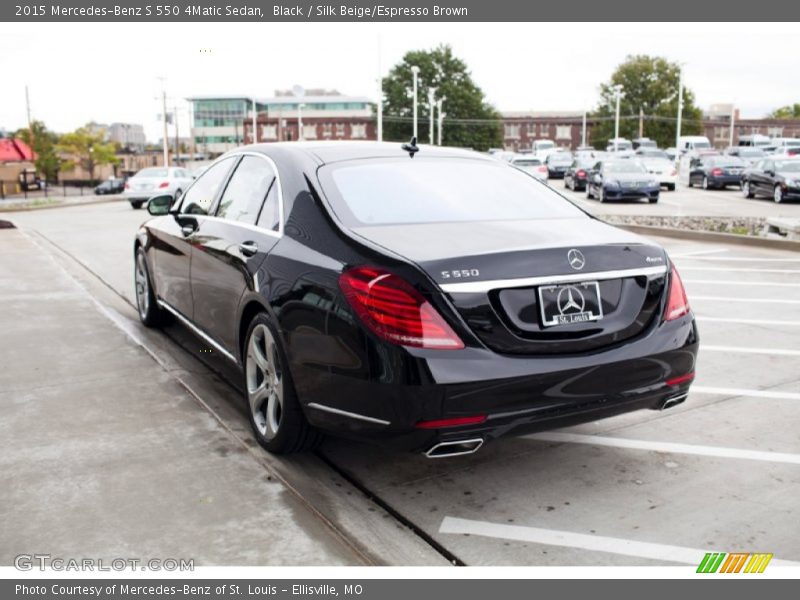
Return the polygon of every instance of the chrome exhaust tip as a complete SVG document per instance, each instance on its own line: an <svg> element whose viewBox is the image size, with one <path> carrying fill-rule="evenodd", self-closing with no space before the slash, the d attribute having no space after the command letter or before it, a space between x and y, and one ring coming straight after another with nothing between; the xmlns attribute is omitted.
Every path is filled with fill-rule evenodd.
<svg viewBox="0 0 800 600"><path fill-rule="evenodd" d="M434 445L423 454L429 458L442 458L466 455L474 453L482 446L484 442L483 438L473 438L475 439L448 441L439 443Z"/></svg>
<svg viewBox="0 0 800 600"><path fill-rule="evenodd" d="M682 394L680 395L671 397L664 400L659 410L665 410L681 404L685 401L689 394Z"/></svg>

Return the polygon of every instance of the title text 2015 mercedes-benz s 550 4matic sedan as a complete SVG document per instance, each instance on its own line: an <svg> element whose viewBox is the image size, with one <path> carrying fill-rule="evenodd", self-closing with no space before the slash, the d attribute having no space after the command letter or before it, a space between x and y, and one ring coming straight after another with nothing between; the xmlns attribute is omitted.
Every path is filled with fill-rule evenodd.
<svg viewBox="0 0 800 600"><path fill-rule="evenodd" d="M176 318L241 369L252 425L259 442L271 452L293 452L313 447L323 431L438 457L469 453L495 437L575 424L642 408L661 409L684 401L694 374L699 337L680 277L663 249L645 239L610 226L590 216L526 172L474 152L412 144L367 143L277 143L245 147L219 157L171 207L169 196L150 198L148 209L155 216L140 228L134 244L136 293L142 322L153 327L166 317Z"/></svg>

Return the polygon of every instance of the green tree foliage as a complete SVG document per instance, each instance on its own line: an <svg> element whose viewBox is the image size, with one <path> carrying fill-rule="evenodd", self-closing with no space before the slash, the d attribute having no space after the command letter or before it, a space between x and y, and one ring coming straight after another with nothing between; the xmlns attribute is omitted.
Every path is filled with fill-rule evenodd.
<svg viewBox="0 0 800 600"><path fill-rule="evenodd" d="M62 168L66 170L79 166L88 172L91 180L95 180L95 170L98 165L117 164L119 160L116 155L116 148L114 144L105 142L105 133L101 131L93 131L88 127L82 127L73 132L62 135L57 146L58 151L62 153L65 157Z"/></svg>
<svg viewBox="0 0 800 600"><path fill-rule="evenodd" d="M643 134L657 142L660 147L670 147L675 145L680 66L663 58L643 55L627 56L625 62L618 66L608 83L602 84L600 88L601 100L594 116L607 118L593 128L591 142L595 147L604 149L609 139L614 138L615 92L613 85L623 85L623 95L620 104L620 137L631 139L638 137L640 108L645 116ZM684 85L681 135L697 135L703 133L702 111L694 105L694 94Z"/></svg>
<svg viewBox="0 0 800 600"><path fill-rule="evenodd" d="M14 134L16 138L23 140L27 145L31 147L37 156L35 163L36 169L39 175L44 179L50 181L56 180L61 166L61 162L56 150L56 145L58 141L58 135L48 130L43 122L39 121L32 121L30 128L24 128L19 130Z"/></svg>
<svg viewBox="0 0 800 600"><path fill-rule="evenodd" d="M444 145L466 147L482 150L502 145L502 127L499 114L485 99L483 92L473 81L465 63L453 55L452 49L445 44L430 51L411 51L405 54L402 61L393 67L387 77L383 78L384 102L384 140L407 141L412 137L413 124L410 119L413 114L411 93L413 77L411 67L416 65L420 70L418 77L418 129L419 143L429 143L429 122L428 87L437 87L436 98L445 97L443 108L445 115L442 141ZM393 120L392 117L401 117L407 120ZM457 120L476 120L471 123Z"/></svg>
<svg viewBox="0 0 800 600"><path fill-rule="evenodd" d="M795 119L800 118L800 103L795 103L795 104L782 107L778 108L768 115L769 118L782 119Z"/></svg>

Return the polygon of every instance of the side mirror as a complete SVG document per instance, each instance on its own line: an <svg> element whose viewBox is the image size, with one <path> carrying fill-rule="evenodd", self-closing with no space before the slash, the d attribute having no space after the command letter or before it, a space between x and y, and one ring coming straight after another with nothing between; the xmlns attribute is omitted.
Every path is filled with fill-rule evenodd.
<svg viewBox="0 0 800 600"><path fill-rule="evenodd" d="M165 194L152 197L148 200L147 209L149 214L155 216L160 216L168 214L174 197L170 194Z"/></svg>

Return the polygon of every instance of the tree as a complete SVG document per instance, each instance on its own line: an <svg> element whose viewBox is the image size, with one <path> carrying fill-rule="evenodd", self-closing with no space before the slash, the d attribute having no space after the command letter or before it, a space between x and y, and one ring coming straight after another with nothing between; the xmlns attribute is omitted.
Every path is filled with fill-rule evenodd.
<svg viewBox="0 0 800 600"><path fill-rule="evenodd" d="M618 66L608 83L602 84L600 88L601 101L594 115L603 119L592 130L592 142L595 147L604 149L609 139L614 138L616 99L614 85L622 85L624 94L620 102L620 137L631 139L638 137L640 108L644 115L643 135L657 141L659 147L672 147L675 143L680 71L680 66L663 58L643 55L627 56L625 62ZM703 134L702 111L695 106L693 93L684 85L683 92L683 105L681 133L685 135Z"/></svg>
<svg viewBox="0 0 800 600"><path fill-rule="evenodd" d="M800 103L795 103L795 104L782 107L778 108L768 115L768 118L781 119L795 119L800 118Z"/></svg>
<svg viewBox="0 0 800 600"><path fill-rule="evenodd" d="M418 85L418 135L420 143L428 143L430 114L428 99L428 87L436 88L436 98L446 97L443 103L444 120L442 141L444 145L467 147L482 150L502 145L502 127L499 114L485 99L483 92L473 81L465 63L453 55L452 49L444 44L430 51L411 51L405 54L402 61L393 67L383 80L384 102L384 140L409 141L413 131L413 115L411 91L413 78L411 66L419 66Z"/></svg>
<svg viewBox="0 0 800 600"><path fill-rule="evenodd" d="M67 157L63 164L63 169L71 169L78 165L89 173L90 180L95 180L95 167L108 164L117 164L119 160L116 155L116 148L114 144L105 142L105 131L94 131L88 127L82 127L71 133L63 134L56 148Z"/></svg>
<svg viewBox="0 0 800 600"><path fill-rule="evenodd" d="M55 133L48 130L43 122L39 121L32 121L30 128L25 128L18 130L15 134L16 137L24 141L37 155L35 162L37 172L47 181L56 181L61 165L61 161L56 151L56 145L58 141L58 137Z"/></svg>

